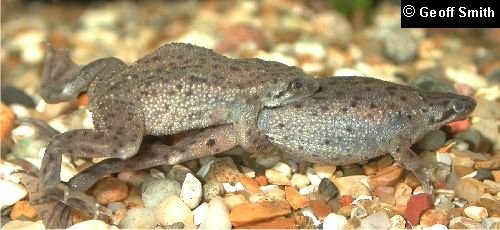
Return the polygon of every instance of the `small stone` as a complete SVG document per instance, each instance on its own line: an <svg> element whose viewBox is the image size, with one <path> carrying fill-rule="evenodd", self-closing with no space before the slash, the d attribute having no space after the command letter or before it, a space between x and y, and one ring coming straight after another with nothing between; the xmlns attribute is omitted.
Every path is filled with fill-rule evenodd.
<svg viewBox="0 0 500 230"><path fill-rule="evenodd" d="M227 207L229 207L229 209L231 209L235 206L240 204L245 203L247 202L246 197L242 194L234 194L236 195L231 195L224 197L224 200Z"/></svg>
<svg viewBox="0 0 500 230"><path fill-rule="evenodd" d="M197 207L200 202L202 198L202 185L200 181L194 176L190 173L185 174L185 179L182 186L180 196L181 200L191 209L193 209Z"/></svg>
<svg viewBox="0 0 500 230"><path fill-rule="evenodd" d="M249 178L255 178L256 176L256 172L254 170L244 166L240 166L241 168L241 172L242 170L243 175Z"/></svg>
<svg viewBox="0 0 500 230"><path fill-rule="evenodd" d="M208 201L209 201L214 197L223 195L225 191L223 184L218 182L209 182L204 185L203 186L203 195L205 200Z"/></svg>
<svg viewBox="0 0 500 230"><path fill-rule="evenodd" d="M489 160L483 161L479 161L475 163L474 167L477 169L482 168L486 169L493 170L500 168L500 157L496 157Z"/></svg>
<svg viewBox="0 0 500 230"><path fill-rule="evenodd" d="M259 187L260 187L257 181L255 181L255 180L245 176L242 176L240 179L240 181L245 188L246 191L251 193L255 193L259 191Z"/></svg>
<svg viewBox="0 0 500 230"><path fill-rule="evenodd" d="M394 159L388 154L387 154L383 156L376 162L377 167L377 171L383 170L383 169L388 167L392 165L394 163Z"/></svg>
<svg viewBox="0 0 500 230"><path fill-rule="evenodd" d="M285 189L285 195L286 199L290 205L294 210L297 209L303 208L309 205L309 200L307 197L303 196L292 187L288 186L286 186Z"/></svg>
<svg viewBox="0 0 500 230"><path fill-rule="evenodd" d="M188 173L192 173L192 171L188 168L182 165L174 165L168 172L166 176L166 178L168 178L180 182L178 183L183 183L185 180L185 178Z"/></svg>
<svg viewBox="0 0 500 230"><path fill-rule="evenodd" d="M448 216L446 212L441 210L431 209L432 210L428 210L423 213L420 219L420 225L424 226L425 227L429 227L435 225L435 224L448 225L449 221Z"/></svg>
<svg viewBox="0 0 500 230"><path fill-rule="evenodd" d="M277 164L276 163L280 161L282 156L277 152L270 154L258 154L256 160L255 158L255 163L258 165L262 166L264 168L270 168Z"/></svg>
<svg viewBox="0 0 500 230"><path fill-rule="evenodd" d="M457 165L453 165L452 168L452 170L457 176L462 177L463 177L472 173L473 171L474 173L474 168L465 166Z"/></svg>
<svg viewBox="0 0 500 230"><path fill-rule="evenodd" d="M476 151L478 148L480 144L482 137L481 133L477 130L473 128L471 128L464 132L458 133L454 136L454 138L461 139L467 141L469 144L471 152L472 151Z"/></svg>
<svg viewBox="0 0 500 230"><path fill-rule="evenodd" d="M432 199L429 194L423 193L422 193L410 197L409 202L408 200L407 206L404 212L404 216L407 221L413 226L417 225L420 221L420 216L421 218L422 213L429 209L433 206L433 202Z"/></svg>
<svg viewBox="0 0 500 230"><path fill-rule="evenodd" d="M0 189L2 192L2 196L0 196L0 205L1 207L6 206L10 206L27 196L27 190L21 185L8 181L4 180L0 180Z"/></svg>
<svg viewBox="0 0 500 230"><path fill-rule="evenodd" d="M225 157L223 158L217 158L211 165L210 163L210 168L207 173L205 177L205 181L210 182L215 181L213 182L230 183L237 183L242 174L238 170L234 162L231 157Z"/></svg>
<svg viewBox="0 0 500 230"><path fill-rule="evenodd" d="M347 222L347 218L341 215L338 215L334 213L330 213L324 220L323 225L323 229L326 230L342 230L344 226Z"/></svg>
<svg viewBox="0 0 500 230"><path fill-rule="evenodd" d="M328 206L326 202L322 200L310 200L309 203L309 205L313 212L316 217L320 220L324 220L325 217L332 212L332 208L329 206Z"/></svg>
<svg viewBox="0 0 500 230"><path fill-rule="evenodd" d="M312 226L316 226L314 227L320 226L321 222L315 215L310 207L307 207L302 209L301 208L300 213L305 217L306 217L304 221L301 224L306 226L303 228L312 228Z"/></svg>
<svg viewBox="0 0 500 230"><path fill-rule="evenodd" d="M132 186L128 196L123 202L128 208L143 208L144 206L144 202L142 199L141 195L138 190L140 190L136 187L134 187Z"/></svg>
<svg viewBox="0 0 500 230"><path fill-rule="evenodd" d="M363 175L357 175L353 176L349 176L345 177L333 178L331 179L338 189L340 194L340 196L345 195L349 195L350 193L350 189L354 183L362 181L367 181L368 179L368 177Z"/></svg>
<svg viewBox="0 0 500 230"><path fill-rule="evenodd" d="M471 178L461 178L457 183L454 188L455 193L458 197L466 199L469 203L474 203L478 202L482 194L486 193L485 192L481 182L475 179Z"/></svg>
<svg viewBox="0 0 500 230"><path fill-rule="evenodd" d="M487 229L499 229L500 225L500 217L493 217L489 218L484 218L481 222L482 228Z"/></svg>
<svg viewBox="0 0 500 230"><path fill-rule="evenodd" d="M277 162L272 168L272 169L277 171L284 175L289 179L291 178L292 173L292 169L288 164L281 162Z"/></svg>
<svg viewBox="0 0 500 230"><path fill-rule="evenodd" d="M473 178L480 181L489 180L494 180L493 174L488 170L483 168L479 168L476 172Z"/></svg>
<svg viewBox="0 0 500 230"><path fill-rule="evenodd" d="M318 175L321 179L324 178L331 178L335 172L336 170L336 166L320 164L316 163L314 164L313 165L313 169L317 176Z"/></svg>
<svg viewBox="0 0 500 230"><path fill-rule="evenodd" d="M377 163L375 162L368 162L368 163L363 165L364 174L369 176L374 175L376 174L378 170Z"/></svg>
<svg viewBox="0 0 500 230"><path fill-rule="evenodd" d="M340 201L342 205L342 206L346 206L351 204L352 203L354 199L349 195L343 195L342 197L341 195Z"/></svg>
<svg viewBox="0 0 500 230"><path fill-rule="evenodd" d="M360 229L387 229L392 226L388 215L384 212L376 212L362 219L360 225Z"/></svg>
<svg viewBox="0 0 500 230"><path fill-rule="evenodd" d="M14 220L21 218L36 219L38 215L37 211L30 205L28 201L24 200L22 200L15 203L10 213L10 217L13 221Z"/></svg>
<svg viewBox="0 0 500 230"><path fill-rule="evenodd" d="M351 164L353 165L346 165L342 166L343 176L348 177L346 176L363 175L363 170L360 166L356 164Z"/></svg>
<svg viewBox="0 0 500 230"><path fill-rule="evenodd" d="M395 215L390 218L391 228L389 229L405 229L406 223L406 221L403 216L399 215Z"/></svg>
<svg viewBox="0 0 500 230"><path fill-rule="evenodd" d="M333 182L329 179L325 178L322 178L320 183L318 187L318 194L319 198L325 201L328 201L333 198L337 196L339 192L337 188Z"/></svg>
<svg viewBox="0 0 500 230"><path fill-rule="evenodd" d="M272 220L264 221L254 224L252 224L244 225L237 228L241 229L296 229L296 227L295 222L293 218L283 218L279 217Z"/></svg>
<svg viewBox="0 0 500 230"><path fill-rule="evenodd" d="M259 185L260 186L264 186L268 185L268 182L266 177L264 176L259 176L255 178L255 179Z"/></svg>
<svg viewBox="0 0 500 230"><path fill-rule="evenodd" d="M383 48L384 54L387 58L391 60L397 64L408 62L414 60L417 54L418 49L419 45L417 41L413 38L411 34L403 30L393 30L390 35L386 35L383 41Z"/></svg>
<svg viewBox="0 0 500 230"><path fill-rule="evenodd" d="M479 229L481 228L481 224L480 223L468 218L464 217L457 217L450 220L449 227L451 229Z"/></svg>
<svg viewBox="0 0 500 230"><path fill-rule="evenodd" d="M276 217L286 215L290 213L291 211L290 207L287 202L277 201L273 201L271 202L247 203L238 205L234 207L231 211L230 216L231 223L236 227L247 224L254 223L260 221L271 219Z"/></svg>
<svg viewBox="0 0 500 230"><path fill-rule="evenodd" d="M164 178L166 179L157 179L149 180L144 182L141 187L142 193L142 198L144 202L144 206L148 208L153 208L159 204L161 200L170 195L180 196L181 191L181 187L180 183L174 180Z"/></svg>
<svg viewBox="0 0 500 230"><path fill-rule="evenodd" d="M488 212L486 208L477 206L469 206L464 209L464 212L466 216L476 221L480 221L483 219L488 217Z"/></svg>
<svg viewBox="0 0 500 230"><path fill-rule="evenodd" d="M300 189L299 192L302 195L306 195L314 193L315 189L315 186L313 185L309 185L305 187Z"/></svg>
<svg viewBox="0 0 500 230"><path fill-rule="evenodd" d="M436 152L436 158L437 162L447 165L451 165L452 163L452 158L450 153L444 152Z"/></svg>
<svg viewBox="0 0 500 230"><path fill-rule="evenodd" d="M37 221L38 222L19 220L15 220L7 222L7 223L3 222L3 219L2 220L2 224L5 223L1 228L4 229L13 229L20 230L27 229L25 230L32 229L45 229L45 227L41 220Z"/></svg>
<svg viewBox="0 0 500 230"><path fill-rule="evenodd" d="M208 213L208 203L204 202L195 209L193 211L193 221L195 225L200 225L205 219Z"/></svg>
<svg viewBox="0 0 500 230"><path fill-rule="evenodd" d="M382 185L389 186L393 186L397 184L402 176L404 171L404 169L400 167L394 165L383 169L378 171L376 175L371 177L368 182L371 188L375 188Z"/></svg>
<svg viewBox="0 0 500 230"><path fill-rule="evenodd" d="M292 175L290 182L292 187L294 187L300 189L305 187L310 184L309 178L305 175L296 173Z"/></svg>
<svg viewBox="0 0 500 230"><path fill-rule="evenodd" d="M359 205L355 205L352 209L350 215L351 218L355 217L362 218L368 216L368 212L367 211L363 206Z"/></svg>
<svg viewBox="0 0 500 230"><path fill-rule="evenodd" d="M242 182L238 182L233 185L229 183L222 183L225 193L234 193L238 191L242 191L245 190L245 189L241 183Z"/></svg>
<svg viewBox="0 0 500 230"><path fill-rule="evenodd" d="M174 224L178 222L182 222L186 225L192 222L192 218L193 218L191 210L184 203L180 198L174 195L169 195L164 198L157 206L155 209L155 213L156 217L161 225L165 226Z"/></svg>
<svg viewBox="0 0 500 230"><path fill-rule="evenodd" d="M156 227L158 223L154 210L149 208L133 208L129 210L128 210L125 215L121 220L119 224L119 227L125 229L140 229L138 228L147 229L151 229Z"/></svg>
<svg viewBox="0 0 500 230"><path fill-rule="evenodd" d="M100 204L108 204L114 202L121 201L127 198L129 192L128 187L126 183L114 177L106 177L97 182L95 186L92 190L92 194Z"/></svg>
<svg viewBox="0 0 500 230"><path fill-rule="evenodd" d="M14 122L15 118L14 114L10 108L2 103L0 103L0 141L4 140L10 133L14 125ZM4 96L3 93L2 96Z"/></svg>
<svg viewBox="0 0 500 230"><path fill-rule="evenodd" d="M108 224L101 220L88 220L76 224L66 229L69 230L83 230L87 229L112 230L118 230L118 228L116 226Z"/></svg>
<svg viewBox="0 0 500 230"><path fill-rule="evenodd" d="M397 197L404 195L411 195L412 190L410 186L409 186L404 183L399 183L396 187L395 189L394 196Z"/></svg>
<svg viewBox="0 0 500 230"><path fill-rule="evenodd" d="M425 135L421 140L417 142L417 146L422 150L427 150L434 151L443 146L446 140L446 133L441 130L433 130Z"/></svg>
<svg viewBox="0 0 500 230"><path fill-rule="evenodd" d="M272 169L267 169L266 171L265 169L265 174L269 182L269 183L277 185L290 185L290 180L286 177L288 176L276 170Z"/></svg>
<svg viewBox="0 0 500 230"><path fill-rule="evenodd" d="M272 201L285 201L285 191L281 190L279 186L273 185L267 185L269 186L265 186L261 187L261 191L258 193L254 194L249 197L249 201L253 203L259 202Z"/></svg>
<svg viewBox="0 0 500 230"><path fill-rule="evenodd" d="M360 196L370 196L371 194L371 192L369 188L364 184L360 182L356 182L352 184L349 190L349 194L355 199Z"/></svg>
<svg viewBox="0 0 500 230"><path fill-rule="evenodd" d="M311 168L307 168L306 175L307 176L309 180L312 185L318 186L321 181L320 177L319 176L315 174L314 170Z"/></svg>
<svg viewBox="0 0 500 230"><path fill-rule="evenodd" d="M220 197L215 197L210 200L208 205L208 209L207 214L200 226L199 229L231 229L231 222L229 216L229 212L228 208L225 204L224 200Z"/></svg>

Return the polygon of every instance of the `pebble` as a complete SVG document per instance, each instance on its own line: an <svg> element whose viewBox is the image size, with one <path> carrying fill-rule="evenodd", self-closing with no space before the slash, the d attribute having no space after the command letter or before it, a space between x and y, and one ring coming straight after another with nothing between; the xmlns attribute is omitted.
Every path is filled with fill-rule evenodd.
<svg viewBox="0 0 500 230"><path fill-rule="evenodd" d="M114 177L107 177L98 181L95 186L92 190L92 194L100 204L107 204L118 201L121 201L127 198L129 190L127 185L125 182L118 179Z"/></svg>
<svg viewBox="0 0 500 230"><path fill-rule="evenodd" d="M234 193L238 191L242 191L245 190L244 186L240 183L242 182L238 182L233 185L229 183L222 183L222 185L224 189L225 193Z"/></svg>
<svg viewBox="0 0 500 230"><path fill-rule="evenodd" d="M328 201L333 198L337 196L339 192L337 188L333 182L329 179L325 178L322 178L320 183L318 187L318 197L323 200L326 201Z"/></svg>
<svg viewBox="0 0 500 230"><path fill-rule="evenodd" d="M203 186L203 196L205 200L205 201L209 201L214 197L223 195L225 191L223 184L219 182L209 182L204 185Z"/></svg>
<svg viewBox="0 0 500 230"><path fill-rule="evenodd" d="M353 165L348 165L342 166L343 176L363 175L364 171L363 170L360 166L356 164L351 164Z"/></svg>
<svg viewBox="0 0 500 230"><path fill-rule="evenodd" d="M168 172L166 176L166 178L172 179L178 181L179 183L183 183L185 180L186 174L191 173L192 175L192 171L188 168L186 166L180 165L174 165Z"/></svg>
<svg viewBox="0 0 500 230"><path fill-rule="evenodd" d="M355 205L351 210L350 216L351 218L355 217L362 218L368 216L368 212L367 211L363 206L359 205Z"/></svg>
<svg viewBox="0 0 500 230"><path fill-rule="evenodd" d="M10 108L2 103L0 103L0 141L4 140L10 133L14 125L14 122L15 118L14 114Z"/></svg>
<svg viewBox="0 0 500 230"><path fill-rule="evenodd" d="M419 47L418 43L412 36L412 35L404 30L393 30L390 34L386 35L383 41L383 47L384 55L391 60L397 64L408 62L414 60L417 54L418 48Z"/></svg>
<svg viewBox="0 0 500 230"><path fill-rule="evenodd" d="M469 147L471 151L477 151L478 148L482 139L482 137L481 133L477 130L473 128L471 128L464 132L458 133L454 136L454 138L461 139L469 143Z"/></svg>
<svg viewBox="0 0 500 230"><path fill-rule="evenodd" d="M258 223L241 226L238 228L245 229L297 229L294 218L290 217L291 218L282 218L280 217L275 219L266 221L258 222Z"/></svg>
<svg viewBox="0 0 500 230"><path fill-rule="evenodd" d="M131 208L133 209L129 209L119 223L119 227L125 229L152 229L156 227L158 223L154 210L150 208Z"/></svg>
<svg viewBox="0 0 500 230"><path fill-rule="evenodd" d="M437 162L447 165L451 165L452 163L452 157L450 153L444 152L436 152L436 158Z"/></svg>
<svg viewBox="0 0 500 230"><path fill-rule="evenodd" d="M475 163L474 167L477 168L482 168L486 169L493 170L500 168L500 157L496 157L489 160L483 161L479 161Z"/></svg>
<svg viewBox="0 0 500 230"><path fill-rule="evenodd" d="M321 181L320 177L319 176L315 174L314 170L311 168L307 168L306 175L308 178L311 184L311 185L318 186Z"/></svg>
<svg viewBox="0 0 500 230"><path fill-rule="evenodd" d="M326 178L330 178L332 177L336 170L336 166L320 164L316 163L314 164L313 165L313 169L317 176L318 175L321 179Z"/></svg>
<svg viewBox="0 0 500 230"><path fill-rule="evenodd" d="M191 210L186 205L180 198L174 195L168 195L160 202L155 209L155 213L156 217L161 225L165 226L174 224L180 222L184 223L184 225L189 225L193 221L192 218L193 218Z"/></svg>
<svg viewBox="0 0 500 230"><path fill-rule="evenodd" d="M255 178L256 176L256 172L254 170L244 166L241 166L241 171L243 174L245 176L249 178Z"/></svg>
<svg viewBox="0 0 500 230"><path fill-rule="evenodd" d="M290 181L286 174L283 174L282 172L272 169L269 169L265 170L265 175L269 182L269 183L277 185L290 185Z"/></svg>
<svg viewBox="0 0 500 230"><path fill-rule="evenodd" d="M190 173L185 174L185 179L182 185L180 195L181 200L191 209L193 209L197 207L200 202L202 198L202 185L200 181L194 176Z"/></svg>
<svg viewBox="0 0 500 230"><path fill-rule="evenodd" d="M336 214L334 213L330 213L324 220L323 225L323 229L326 230L342 230L344 226L347 222L347 218L341 215Z"/></svg>
<svg viewBox="0 0 500 230"><path fill-rule="evenodd" d="M430 209L432 210L428 210L423 213L420 219L420 225L424 226L425 227L429 227L435 225L435 224L448 225L449 221L448 216L446 212L442 210Z"/></svg>
<svg viewBox="0 0 500 230"><path fill-rule="evenodd" d="M248 202L245 196L246 195L240 194L236 194L232 195L229 195L224 197L225 205L231 209L235 206L240 204Z"/></svg>
<svg viewBox="0 0 500 230"><path fill-rule="evenodd" d="M196 226L200 225L206 217L208 213L208 203L204 202L191 212L193 213L193 221Z"/></svg>
<svg viewBox="0 0 500 230"><path fill-rule="evenodd" d="M215 197L210 200L206 216L200 225L199 229L231 229L231 222L229 216L229 212L228 208L225 204L224 200L220 197Z"/></svg>
<svg viewBox="0 0 500 230"><path fill-rule="evenodd" d="M0 228L5 229L12 229L21 230L40 229L45 229L45 227L41 220L35 222L31 221L18 220L14 220L6 223Z"/></svg>
<svg viewBox="0 0 500 230"><path fill-rule="evenodd" d="M246 203L238 205L233 208L230 213L230 219L232 224L236 227L247 224L262 221L289 214L291 212L291 208L286 201L274 201L270 202Z"/></svg>
<svg viewBox="0 0 500 230"><path fill-rule="evenodd" d="M0 187L3 195L1 196L0 197L0 205L1 207L5 206L9 206L14 204L25 197L28 194L26 189L21 185L8 181L4 180L0 180Z"/></svg>
<svg viewBox="0 0 500 230"><path fill-rule="evenodd" d="M281 159L282 158L281 154L277 153L271 154L258 154L256 160L255 158L255 163L258 165L262 166L264 168L270 168L277 164Z"/></svg>
<svg viewBox="0 0 500 230"><path fill-rule="evenodd" d="M481 222L482 228L487 229L499 229L500 225L500 217L493 217L489 218L484 218Z"/></svg>
<svg viewBox="0 0 500 230"><path fill-rule="evenodd" d="M288 164L281 162L277 162L272 168L272 169L277 171L284 175L289 179L291 178L292 173L292 169Z"/></svg>
<svg viewBox="0 0 500 230"><path fill-rule="evenodd" d="M66 229L69 230L85 230L89 229L110 230L118 230L118 227L108 224L101 220L88 220L76 224Z"/></svg>
<svg viewBox="0 0 500 230"><path fill-rule="evenodd" d="M309 219L307 220L312 222L312 225L317 226L321 224L321 221L317 218L313 212L313 210L309 207L308 207L301 209L300 212L303 216L308 218ZM313 228L311 227L313 226L309 227L307 228Z"/></svg>
<svg viewBox="0 0 500 230"><path fill-rule="evenodd" d="M224 157L222 158L216 158L210 165L210 167L204 179L207 183L212 181L226 183L237 183L242 174L238 170L234 162L231 157Z"/></svg>
<svg viewBox="0 0 500 230"><path fill-rule="evenodd" d="M403 168L395 165L388 167L378 171L376 175L371 177L368 181L370 188L375 188L379 186L393 186L397 184L400 180L403 174L404 170Z"/></svg>
<svg viewBox="0 0 500 230"><path fill-rule="evenodd" d="M383 170L383 169L388 167L392 165L394 162L394 160L392 156L388 154L384 154L376 163L377 167L377 171Z"/></svg>
<svg viewBox="0 0 500 230"><path fill-rule="evenodd" d="M315 186L313 185L309 185L305 187L304 187L299 190L299 192L301 195L305 195L309 194L314 193L315 189Z"/></svg>
<svg viewBox="0 0 500 230"><path fill-rule="evenodd" d="M433 202L432 199L429 194L423 193L422 193L410 197L405 210L404 212L404 216L407 221L413 226L417 225L420 221L420 216L421 218L422 213L429 209L433 206Z"/></svg>
<svg viewBox="0 0 500 230"><path fill-rule="evenodd" d="M450 220L449 227L451 229L479 229L481 228L481 224L480 223L468 218L464 217L457 217Z"/></svg>
<svg viewBox="0 0 500 230"><path fill-rule="evenodd" d="M461 178L457 183L454 188L455 193L458 197L466 199L469 203L473 203L478 202L482 194L486 193L485 192L481 182L475 179L471 178Z"/></svg>
<svg viewBox="0 0 500 230"><path fill-rule="evenodd" d="M309 178L305 175L297 173L296 173L292 175L290 182L291 186L296 188L301 189L305 187L310 184Z"/></svg>
<svg viewBox="0 0 500 230"><path fill-rule="evenodd" d="M332 182L335 184L339 191L340 195L341 196L350 194L350 189L354 183L359 182L368 181L368 177L363 175L353 175L355 176L350 176L335 178L332 179Z"/></svg>
<svg viewBox="0 0 500 230"><path fill-rule="evenodd" d="M262 187L260 192L252 195L248 198L250 202L254 202L273 201L284 201L286 198L285 191L281 189L278 186L274 185L267 185L269 186L264 186Z"/></svg>
<svg viewBox="0 0 500 230"><path fill-rule="evenodd" d="M422 150L427 150L434 151L443 146L446 140L446 133L441 130L434 130L424 135L424 136L421 140L417 142L417 146Z"/></svg>
<svg viewBox="0 0 500 230"><path fill-rule="evenodd" d="M240 179L240 181L244 187L247 192L251 193L255 193L259 191L259 187L260 187L257 181L246 176L242 176Z"/></svg>
<svg viewBox="0 0 500 230"><path fill-rule="evenodd" d="M488 170L483 168L479 168L474 174L472 177L473 178L480 181L489 180L494 180L494 177L492 173Z"/></svg>
<svg viewBox="0 0 500 230"><path fill-rule="evenodd" d="M360 182L356 182L350 185L352 186L349 189L349 194L355 199L360 196L370 196L371 194L370 188L369 188L364 184Z"/></svg>
<svg viewBox="0 0 500 230"><path fill-rule="evenodd" d="M22 200L15 203L10 213L10 217L13 221L14 220L22 218L26 218L34 220L38 215L37 211L28 203L30 202L26 200Z"/></svg>
<svg viewBox="0 0 500 230"><path fill-rule="evenodd" d="M170 179L151 179L153 180L148 180L143 183L141 187L142 193L142 199L144 202L144 206L148 208L153 208L157 206L160 202L162 200L167 196L172 195L179 196L181 192L181 187L180 183L174 180Z"/></svg>
<svg viewBox="0 0 500 230"><path fill-rule="evenodd" d="M309 205L309 199L306 197L302 195L296 190L293 187L287 186L285 188L285 197L288 202L294 210L297 209L303 208Z"/></svg>
<svg viewBox="0 0 500 230"><path fill-rule="evenodd" d="M119 172L117 176L118 179L123 181L135 187L140 187L140 185L144 182L146 178L150 176L147 172L141 170L139 171L129 171Z"/></svg>
<svg viewBox="0 0 500 230"><path fill-rule="evenodd" d="M326 202L322 200L310 200L309 202L309 206L313 212L316 217L320 220L324 220L332 211L332 207L328 206Z"/></svg>
<svg viewBox="0 0 500 230"><path fill-rule="evenodd" d="M403 216L399 215L395 215L390 218L391 228L389 229L405 229L406 223L406 221Z"/></svg>
<svg viewBox="0 0 500 230"><path fill-rule="evenodd" d="M368 176L375 175L377 172L378 171L377 162L368 162L368 163L363 165L364 174Z"/></svg>
<svg viewBox="0 0 500 230"><path fill-rule="evenodd" d="M477 206L469 206L464 209L464 212L466 216L476 221L480 221L483 219L488 217L488 212L486 208Z"/></svg>
<svg viewBox="0 0 500 230"><path fill-rule="evenodd" d="M259 185L260 186L264 186L268 185L268 183L267 178L263 175L259 176L258 175L255 179Z"/></svg>
<svg viewBox="0 0 500 230"><path fill-rule="evenodd" d="M384 212L376 212L362 219L360 225L360 229L387 229L392 226L388 215Z"/></svg>

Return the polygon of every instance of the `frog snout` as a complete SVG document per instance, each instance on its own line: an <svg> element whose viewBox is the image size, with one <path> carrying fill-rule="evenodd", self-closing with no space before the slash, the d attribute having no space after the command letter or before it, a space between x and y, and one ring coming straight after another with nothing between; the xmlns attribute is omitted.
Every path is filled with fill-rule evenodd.
<svg viewBox="0 0 500 230"><path fill-rule="evenodd" d="M477 104L477 103L474 98L464 96L463 98L453 100L452 103L452 107L454 111L458 114L468 114L472 112L475 108Z"/></svg>

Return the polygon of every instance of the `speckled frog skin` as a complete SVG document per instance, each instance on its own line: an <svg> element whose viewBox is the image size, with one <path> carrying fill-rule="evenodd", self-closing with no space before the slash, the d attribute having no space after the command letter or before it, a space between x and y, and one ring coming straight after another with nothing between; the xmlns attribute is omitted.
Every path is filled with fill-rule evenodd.
<svg viewBox="0 0 500 230"><path fill-rule="evenodd" d="M266 108L261 111L257 123L260 131L268 138L272 145L295 156L307 161L338 165L355 163L389 153L407 169L411 171L420 179L425 191L431 192L430 183L419 158L409 147L427 132L453 121L464 119L474 110L476 103L473 98L449 93L429 92L410 87L365 77L336 77L332 78L318 79L321 88L311 97L276 108ZM79 173L68 182L71 197L78 197L79 191L85 191L105 174L129 170L137 170L163 164L176 164L189 160L222 152L238 146L237 133L232 125L223 125L208 128L202 132L186 138L173 146L166 148L162 145L156 144L142 147L138 154L126 160L114 159L106 159ZM50 209L44 221L59 220L69 221L69 217L59 218L65 213L58 211L54 215L49 203L45 206L40 206L39 210ZM91 209L96 207L89 199L77 198L83 202L71 205L75 207Z"/></svg>
<svg viewBox="0 0 500 230"><path fill-rule="evenodd" d="M40 173L44 190L54 189L59 181L61 153L84 157L110 157L124 159L129 158L137 153L144 135L164 135L221 124L234 124L238 141L245 149L254 152L262 150L261 146L269 146L265 137L258 132L256 125L259 110L265 107L271 107L285 104L305 98L313 94L318 88L318 82L307 76L300 68L287 66L281 63L256 59L231 59L215 53L208 49L187 44L175 43L165 45L128 66L116 58L102 58L81 67L73 63L67 52L54 50L49 45L48 54L44 68L41 95L47 102L52 103L74 99L80 92L87 91L90 99L88 108L92 113L95 130L74 130L55 136L48 146L42 164Z"/></svg>

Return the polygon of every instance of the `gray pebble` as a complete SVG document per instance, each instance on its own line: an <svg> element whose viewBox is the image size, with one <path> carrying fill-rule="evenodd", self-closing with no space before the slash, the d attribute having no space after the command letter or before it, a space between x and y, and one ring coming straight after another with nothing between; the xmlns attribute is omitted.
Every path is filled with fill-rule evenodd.
<svg viewBox="0 0 500 230"><path fill-rule="evenodd" d="M493 175L489 170L482 168L481 168L476 171L476 175L472 178L482 181L487 180L494 180L494 176Z"/></svg>
<svg viewBox="0 0 500 230"><path fill-rule="evenodd" d="M158 221L154 212L153 209L145 208L133 208L127 211L127 212L119 224L119 227L123 229L152 229L156 227L158 222Z"/></svg>
<svg viewBox="0 0 500 230"><path fill-rule="evenodd" d="M396 63L401 63L408 62L414 60L417 54L418 48L418 43L412 36L412 35L405 31L401 30L396 30L386 36L383 42L384 50L384 55L389 59Z"/></svg>
<svg viewBox="0 0 500 230"><path fill-rule="evenodd" d="M482 137L481 133L477 130L473 128L471 128L467 130L467 131L459 133L454 136L456 138L461 139L469 143L470 147L469 149L472 151L476 151L480 144Z"/></svg>
<svg viewBox="0 0 500 230"><path fill-rule="evenodd" d="M209 182L204 185L203 186L203 196L206 202L210 201L213 198L217 196L222 196L224 193L224 188L221 182Z"/></svg>
<svg viewBox="0 0 500 230"><path fill-rule="evenodd" d="M170 195L180 196L181 191L181 187L180 183L174 180L170 179L154 179L152 180L148 180L143 183L141 187L142 194L142 198L144 202L145 207L153 207L157 206L160 202L164 198Z"/></svg>
<svg viewBox="0 0 500 230"><path fill-rule="evenodd" d="M337 187L335 185L331 180L327 178L323 178L320 183L318 187L318 194L319 198L323 200L328 201L333 198L336 197L339 192Z"/></svg>
<svg viewBox="0 0 500 230"><path fill-rule="evenodd" d="M443 146L446 140L446 133L440 130L433 130L425 135L419 142L418 140L417 146L422 150L429 150L433 151Z"/></svg>

